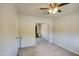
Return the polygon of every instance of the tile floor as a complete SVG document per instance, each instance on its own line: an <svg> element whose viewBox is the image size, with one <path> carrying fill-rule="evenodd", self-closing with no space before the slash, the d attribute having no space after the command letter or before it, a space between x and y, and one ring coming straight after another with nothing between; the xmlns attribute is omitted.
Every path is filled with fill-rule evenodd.
<svg viewBox="0 0 79 59"><path fill-rule="evenodd" d="M37 38L36 41L36 43L37 41L36 46L28 47L24 48L20 48L18 52L18 56L77 56L77 55L65 49L58 46L54 44L52 44L47 41L43 39Z"/></svg>

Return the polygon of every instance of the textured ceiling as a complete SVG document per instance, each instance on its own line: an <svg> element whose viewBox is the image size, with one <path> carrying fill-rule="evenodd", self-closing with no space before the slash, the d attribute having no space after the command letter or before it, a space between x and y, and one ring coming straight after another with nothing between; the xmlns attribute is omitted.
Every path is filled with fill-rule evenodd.
<svg viewBox="0 0 79 59"><path fill-rule="evenodd" d="M42 11L38 8L43 7L47 7L48 5L48 3L17 3L19 4L15 4L18 14L20 14L30 16L41 17L46 18L57 19L61 17L69 14L74 13L79 11L79 3L73 3L66 5L62 7L59 8L63 11L61 13L57 13L53 15L50 15L44 14L44 11Z"/></svg>

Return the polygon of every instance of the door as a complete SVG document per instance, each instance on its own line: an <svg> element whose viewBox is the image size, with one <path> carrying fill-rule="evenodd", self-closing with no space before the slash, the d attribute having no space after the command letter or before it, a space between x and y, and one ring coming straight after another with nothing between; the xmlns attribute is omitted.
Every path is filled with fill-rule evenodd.
<svg viewBox="0 0 79 59"><path fill-rule="evenodd" d="M49 24L41 24L41 35L43 39L49 40Z"/></svg>
<svg viewBox="0 0 79 59"><path fill-rule="evenodd" d="M35 37L39 37L37 30L38 31L37 29L37 24L35 27Z"/></svg>

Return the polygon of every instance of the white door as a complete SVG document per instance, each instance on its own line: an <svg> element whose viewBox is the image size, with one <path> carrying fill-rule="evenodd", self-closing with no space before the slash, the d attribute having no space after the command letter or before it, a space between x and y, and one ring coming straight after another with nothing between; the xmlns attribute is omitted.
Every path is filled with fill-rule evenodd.
<svg viewBox="0 0 79 59"><path fill-rule="evenodd" d="M41 24L41 35L43 39L49 40L49 24Z"/></svg>

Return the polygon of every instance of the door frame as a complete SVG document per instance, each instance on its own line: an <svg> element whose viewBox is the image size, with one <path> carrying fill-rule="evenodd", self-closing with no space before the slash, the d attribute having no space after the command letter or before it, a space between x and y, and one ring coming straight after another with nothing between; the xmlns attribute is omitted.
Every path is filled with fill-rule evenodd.
<svg viewBox="0 0 79 59"><path fill-rule="evenodd" d="M50 23L35 23L35 27L37 24L42 24L40 25L44 24L48 25L48 41L50 41L49 35L51 34L49 34L50 30ZM35 38L36 40L36 37Z"/></svg>

